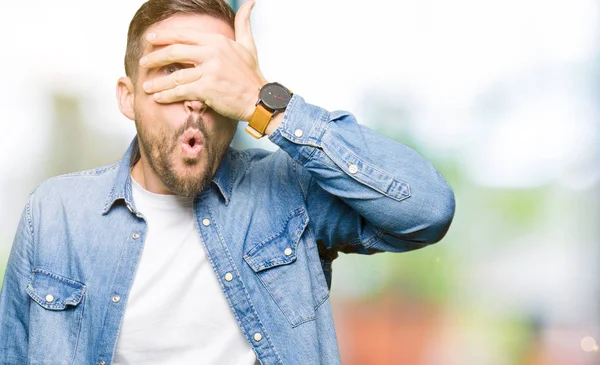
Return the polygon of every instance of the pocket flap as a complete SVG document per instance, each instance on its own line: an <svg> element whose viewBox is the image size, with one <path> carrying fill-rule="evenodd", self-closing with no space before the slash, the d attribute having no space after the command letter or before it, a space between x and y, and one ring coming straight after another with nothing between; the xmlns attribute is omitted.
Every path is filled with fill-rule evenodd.
<svg viewBox="0 0 600 365"><path fill-rule="evenodd" d="M304 208L298 208L290 213L278 233L263 240L245 253L244 259L253 270L255 272L259 272L276 266L289 264L296 260L296 251L298 243L308 223L308 216Z"/></svg>
<svg viewBox="0 0 600 365"><path fill-rule="evenodd" d="M49 310L63 310L68 306L77 306L81 301L85 292L86 288L84 284L41 269L34 269L31 276L29 283L26 290L30 297L42 307Z"/></svg>

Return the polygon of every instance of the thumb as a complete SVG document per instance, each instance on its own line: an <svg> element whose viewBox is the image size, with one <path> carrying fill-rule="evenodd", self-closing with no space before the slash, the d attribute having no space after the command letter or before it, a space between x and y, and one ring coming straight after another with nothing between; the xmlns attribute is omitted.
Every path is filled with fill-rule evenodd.
<svg viewBox="0 0 600 365"><path fill-rule="evenodd" d="M256 59L257 52L251 28L250 19L251 11L255 4L253 0L246 0L239 9L235 17L235 40L247 49Z"/></svg>

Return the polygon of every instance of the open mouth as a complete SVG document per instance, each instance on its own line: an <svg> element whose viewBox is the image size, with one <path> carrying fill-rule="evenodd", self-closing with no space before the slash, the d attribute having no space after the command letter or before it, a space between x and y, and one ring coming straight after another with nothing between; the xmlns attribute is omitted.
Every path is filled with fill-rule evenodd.
<svg viewBox="0 0 600 365"><path fill-rule="evenodd" d="M193 158L198 156L201 152L203 148L204 140L202 135L199 130L195 129L188 129L181 138L181 144L183 153L185 157L189 158Z"/></svg>

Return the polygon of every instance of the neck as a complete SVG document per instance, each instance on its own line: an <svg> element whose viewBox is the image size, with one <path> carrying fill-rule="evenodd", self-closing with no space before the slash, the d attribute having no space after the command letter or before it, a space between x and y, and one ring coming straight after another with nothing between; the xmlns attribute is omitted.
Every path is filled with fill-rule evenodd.
<svg viewBox="0 0 600 365"><path fill-rule="evenodd" d="M140 153L139 159L134 164L131 170L131 174L133 178L140 186L146 190L156 194L164 194L173 195L174 193L164 184L160 178L156 173L151 167L148 162L143 153Z"/></svg>

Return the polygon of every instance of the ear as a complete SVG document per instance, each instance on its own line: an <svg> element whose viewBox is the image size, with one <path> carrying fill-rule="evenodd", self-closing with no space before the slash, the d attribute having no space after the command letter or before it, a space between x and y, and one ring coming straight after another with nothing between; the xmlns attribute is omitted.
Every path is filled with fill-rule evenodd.
<svg viewBox="0 0 600 365"><path fill-rule="evenodd" d="M135 121L134 100L135 97L134 92L134 86L130 78L126 77L122 77L118 79L117 90L117 97L120 109L123 115L129 119Z"/></svg>

